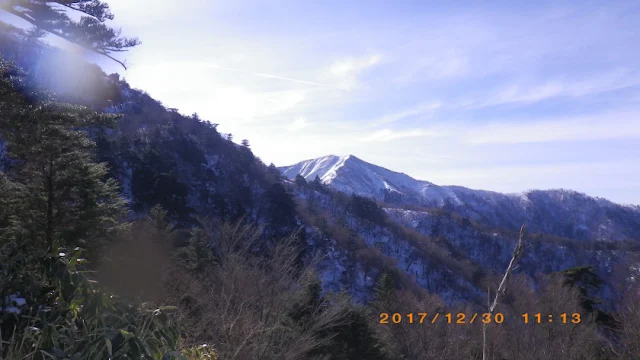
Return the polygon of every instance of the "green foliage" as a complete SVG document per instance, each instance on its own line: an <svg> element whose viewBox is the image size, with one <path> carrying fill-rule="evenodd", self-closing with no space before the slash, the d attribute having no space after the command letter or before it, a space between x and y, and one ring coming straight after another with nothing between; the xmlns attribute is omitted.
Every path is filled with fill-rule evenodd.
<svg viewBox="0 0 640 360"><path fill-rule="evenodd" d="M180 344L179 331L169 315L176 308L168 307L155 307L145 303L136 305L120 300L116 297L100 290L83 269L80 249L66 253L27 258L20 255L2 259L11 263L12 269L3 268L10 273L0 285L4 294L13 291L24 301L19 314L4 312L0 313L2 321L3 341L0 351L4 359L21 359L25 358L42 359L50 358L67 359L116 359L137 358L160 359L176 357ZM14 277L13 271L21 271L26 277ZM35 267L29 264L35 261L41 266Z"/></svg>
<svg viewBox="0 0 640 360"><path fill-rule="evenodd" d="M599 276L595 272L595 268L592 266L581 266L567 269L561 272L565 278L564 285L575 286L586 291L599 289L602 285L602 281Z"/></svg>
<svg viewBox="0 0 640 360"><path fill-rule="evenodd" d="M147 219L157 230L164 233L171 234L174 230L174 225L168 221L168 212L163 208L159 204L150 209Z"/></svg>
<svg viewBox="0 0 640 360"><path fill-rule="evenodd" d="M184 267L189 270L197 273L203 271L208 266L216 262L216 258L211 245L212 240L208 232L200 227L196 227L191 230L189 236L187 246L179 249L178 255Z"/></svg>
<svg viewBox="0 0 640 360"><path fill-rule="evenodd" d="M0 63L0 106L3 110L3 121L0 127L0 133L6 142L8 156L14 161L7 172L8 178L19 185L11 195L15 201L20 218L11 225L21 227L12 231L22 233L31 240L44 241L47 248L83 246L93 250L98 246L94 243L120 227L119 220L124 211L125 201L119 196L117 184L111 179L104 180L107 170L105 165L93 163L93 152L95 145L82 130L97 126L113 125L117 116L98 114L82 107L56 102L52 95L44 92L32 91L22 94L17 91L29 88L25 76L7 63Z"/></svg>
<svg viewBox="0 0 640 360"><path fill-rule="evenodd" d="M117 120L114 116L97 114L81 107L56 102L51 94L35 90L18 69L0 60L0 110L2 114L0 133L6 145L9 158L7 173L0 173L0 359L159 359L186 358L180 353L181 339L177 326L169 315L176 309L171 307L158 307L151 304L125 301L102 290L90 276L80 245L87 245L91 258L97 258L108 234L127 228L119 221L125 204L118 194L116 182L106 179L106 165L93 162L94 145L82 129L106 125ZM159 224L164 216L157 208L152 215ZM191 358L199 358L197 350Z"/></svg>
<svg viewBox="0 0 640 360"><path fill-rule="evenodd" d="M200 345L202 346L193 347L182 351L183 356L187 360L218 360L218 356L214 349L210 346L206 345Z"/></svg>
<svg viewBox="0 0 640 360"><path fill-rule="evenodd" d="M177 165L171 158L165 156L158 150L151 148L147 148L139 153L140 158L136 160L132 180L132 191L135 195L135 204L137 210L145 211L145 204L156 202L167 209L171 209L173 216L185 215L189 212L186 206L186 199L188 191L187 186L179 181Z"/></svg>
<svg viewBox="0 0 640 360"><path fill-rule="evenodd" d="M594 266L580 266L567 269L561 272L564 278L564 285L577 288L580 294L581 305L586 312L595 315L596 322L603 325L610 326L616 326L616 321L611 315L599 308L601 301L593 294L602 287L603 282L599 275L595 272Z"/></svg>
<svg viewBox="0 0 640 360"><path fill-rule="evenodd" d="M393 279L389 274L385 272L380 277L375 287L374 292L374 307L382 312L393 312L392 309L394 302L395 293L396 293L395 283Z"/></svg>
<svg viewBox="0 0 640 360"><path fill-rule="evenodd" d="M599 276L595 273L595 269L591 266L581 266L572 268L562 271L564 278L564 285L577 288L580 292L582 299L582 304L585 310L591 312L595 311L595 306L601 302L598 299L594 298L590 295L593 291L598 290L602 285L602 281Z"/></svg>

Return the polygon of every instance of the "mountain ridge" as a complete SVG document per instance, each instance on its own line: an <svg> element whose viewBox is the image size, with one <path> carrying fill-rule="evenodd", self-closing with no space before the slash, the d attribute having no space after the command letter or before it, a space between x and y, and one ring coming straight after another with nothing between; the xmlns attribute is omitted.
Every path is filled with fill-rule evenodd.
<svg viewBox="0 0 640 360"><path fill-rule="evenodd" d="M636 209L640 208L640 204L626 203L619 202L600 196L593 196L583 192L571 189L561 188L554 188L542 189L534 188L521 191L511 192L505 192L494 190L479 189L467 187L462 185L456 185L452 184L444 185L437 185L427 180L418 179L408 174L388 169L383 167L369 162L351 154L341 156L332 154L321 157L303 160L291 165L277 166L284 174L291 179L300 174L307 180L313 180L316 175L323 169L319 169L310 174L304 174L293 170L301 165L308 166L308 164L316 162L319 160L328 158L345 159L353 159L364 163L369 166L385 170L402 176L406 176L417 182L433 185L444 188L466 189L466 190L514 196L522 196L532 192L543 191L553 192L558 191L588 196L595 199L604 200L620 206L632 208ZM321 181L329 186L329 183L325 181L324 176L319 176ZM293 176L288 176L293 173Z"/></svg>
<svg viewBox="0 0 640 360"><path fill-rule="evenodd" d="M461 215L490 225L511 228L515 227L524 222L530 223L535 230L546 232L556 235L585 240L621 240L637 238L640 231L640 206L620 204L604 198L591 196L577 191L564 189L528 190L517 193L505 193L493 191L472 189L456 185L441 186L367 162L353 155L340 156L329 155L323 157L307 160L279 168L286 177L293 179L299 174L309 181L318 177L322 183L342 192L370 197L389 204L417 205L429 208L441 208L457 212Z"/></svg>

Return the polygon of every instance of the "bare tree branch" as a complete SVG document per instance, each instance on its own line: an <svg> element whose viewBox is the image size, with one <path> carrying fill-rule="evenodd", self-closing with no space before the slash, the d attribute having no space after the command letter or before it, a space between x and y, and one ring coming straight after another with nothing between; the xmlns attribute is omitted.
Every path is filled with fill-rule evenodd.
<svg viewBox="0 0 640 360"><path fill-rule="evenodd" d="M499 301L505 293L506 289L506 284L514 268L515 264L522 255L523 251L523 243L525 232L527 225L523 224L521 228L519 238L517 243L514 249L513 254L508 266L496 292L493 302L488 306L489 314L493 316L494 311ZM485 322L483 325L483 360L488 360L487 353L486 331L487 325Z"/></svg>

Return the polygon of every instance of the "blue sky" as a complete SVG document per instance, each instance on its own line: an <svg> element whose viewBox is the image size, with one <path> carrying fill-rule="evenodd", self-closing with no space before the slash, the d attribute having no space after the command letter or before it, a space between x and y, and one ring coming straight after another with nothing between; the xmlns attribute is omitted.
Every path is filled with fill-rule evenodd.
<svg viewBox="0 0 640 360"><path fill-rule="evenodd" d="M367 161L429 181L511 193L536 188L569 188L622 203L640 204L640 8L638 1L457 2L429 1L225 1L193 0L189 1L109 0L119 27L142 40L142 45L123 56L131 67L126 72L110 62L100 61L107 72L119 72L135 87L143 89L167 105L220 124L221 132L231 132L236 140L248 138L255 154L268 164L284 165L329 154L353 154Z"/></svg>

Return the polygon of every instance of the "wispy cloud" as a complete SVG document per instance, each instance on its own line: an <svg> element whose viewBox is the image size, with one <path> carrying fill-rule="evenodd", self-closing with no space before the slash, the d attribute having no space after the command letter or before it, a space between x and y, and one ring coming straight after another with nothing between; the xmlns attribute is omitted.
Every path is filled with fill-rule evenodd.
<svg viewBox="0 0 640 360"><path fill-rule="evenodd" d="M399 139L406 138L424 137L431 136L435 136L438 134L431 130L422 129L400 130L383 129L383 130L376 131L361 138L360 141L371 142L386 142Z"/></svg>
<svg viewBox="0 0 640 360"><path fill-rule="evenodd" d="M587 141L617 139L640 139L640 111L629 111L627 112L616 112L605 114L580 117L564 117L546 120L539 120L514 123L494 123L483 125L469 126L465 133L465 137L468 142L475 144L506 144L529 143L541 143L561 141Z"/></svg>
<svg viewBox="0 0 640 360"><path fill-rule="evenodd" d="M220 66L215 64L211 64L208 66L218 69L230 71L237 72L249 75L267 78L279 80L289 81L299 83L312 85L317 86L325 86L325 84L304 80L291 78L287 77L270 74L251 72L243 71L238 69Z"/></svg>
<svg viewBox="0 0 640 360"><path fill-rule="evenodd" d="M280 80L284 80L294 82L318 86L325 86L325 84L323 84L315 82L303 80L290 78L281 76L267 74L259 73L248 73L255 76L258 76Z"/></svg>
<svg viewBox="0 0 640 360"><path fill-rule="evenodd" d="M486 100L476 105L480 107L517 103L533 103L550 99L563 97L570 98L577 98L585 96L608 92L635 86L640 85L640 74L622 69L618 69L602 74L592 75L587 78L571 80L563 79L554 79L538 84L531 85L523 84L510 85L502 88L490 94Z"/></svg>
<svg viewBox="0 0 640 360"><path fill-rule="evenodd" d="M398 122L405 119L422 115L430 113L442 107L442 103L439 101L434 101L432 102L423 103L407 109L385 115L374 121L371 125L381 125L393 123Z"/></svg>
<svg viewBox="0 0 640 360"><path fill-rule="evenodd" d="M380 63L382 58L380 54L371 55L362 57L353 57L341 59L334 62L328 67L328 77L334 81L340 89L348 91L353 90L359 86L358 80L358 76L370 68Z"/></svg>

